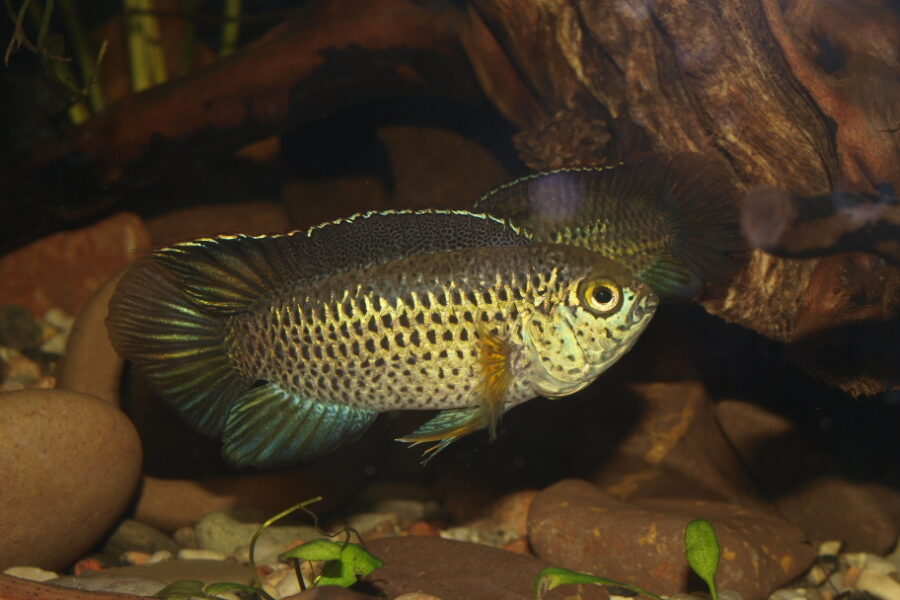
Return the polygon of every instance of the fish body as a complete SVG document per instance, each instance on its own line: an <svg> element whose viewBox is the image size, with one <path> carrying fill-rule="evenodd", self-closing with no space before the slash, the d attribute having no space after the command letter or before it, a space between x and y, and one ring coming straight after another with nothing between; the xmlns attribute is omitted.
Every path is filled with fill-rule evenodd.
<svg viewBox="0 0 900 600"><path fill-rule="evenodd" d="M223 436L225 457L240 465L274 466L313 458L359 436L380 411L399 409L442 409L438 415L403 440L437 442L437 450L470 431L495 427L501 413L535 396L559 397L581 389L628 351L648 323L658 302L652 291L615 262L582 248L535 243L510 225L486 216L436 211L419 213L378 213L353 218L304 233L254 238L244 236L197 241L164 249L138 261L123 278L111 303L108 324L114 346L142 370L161 395L204 433Z"/></svg>
<svg viewBox="0 0 900 600"><path fill-rule="evenodd" d="M691 296L707 281L723 281L736 265L730 255L742 248L738 222L736 186L729 176L730 168L721 161L694 153L653 157L608 167L564 169L531 175L505 184L487 193L475 203L475 210L508 219L528 232L539 242L571 245L588 249L619 262L666 299L679 299Z"/></svg>

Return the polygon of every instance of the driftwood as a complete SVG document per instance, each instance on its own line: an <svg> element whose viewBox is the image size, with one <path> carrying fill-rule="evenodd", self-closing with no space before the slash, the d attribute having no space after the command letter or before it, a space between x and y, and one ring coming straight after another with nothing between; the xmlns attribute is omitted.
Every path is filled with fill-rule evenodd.
<svg viewBox="0 0 900 600"><path fill-rule="evenodd" d="M745 238L753 245L776 256L802 258L831 255L841 252L864 251L878 255L894 266L900 265L900 205L894 195L856 194L840 192L822 196L805 197L767 186L758 186L748 191L741 208L741 223Z"/></svg>
<svg viewBox="0 0 900 600"><path fill-rule="evenodd" d="M883 0L864 3L791 0L556 1L473 0L467 4L389 0L325 0L257 42L191 78L141 94L80 128L62 143L38 148L0 180L4 197L16 190L9 182L26 182L17 189L51 205L61 186L88 179L87 189L121 192L140 180L155 177L190 151L229 151L292 122L314 119L327 110L371 99L426 94L472 103L487 100L522 131L513 140L524 162L536 169L570 165L602 164L650 152L694 151L724 156L745 189L764 184L808 198L840 190L869 195L887 184L900 187L900 73L897 44L900 16ZM708 311L790 345L808 368L854 394L873 393L900 385L897 362L900 271L882 258L824 243L821 258L785 258L754 250L729 285L707 289L700 300ZM856 348L861 335L869 335L862 353Z"/></svg>

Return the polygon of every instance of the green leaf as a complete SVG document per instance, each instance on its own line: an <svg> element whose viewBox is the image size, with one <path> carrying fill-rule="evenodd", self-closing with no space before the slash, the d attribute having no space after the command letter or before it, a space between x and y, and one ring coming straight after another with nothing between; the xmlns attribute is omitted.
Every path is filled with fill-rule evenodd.
<svg viewBox="0 0 900 600"><path fill-rule="evenodd" d="M196 580L178 580L166 586L155 594L154 597L161 598L167 600L183 600L195 596L204 596L203 589L204 585L202 581Z"/></svg>
<svg viewBox="0 0 900 600"><path fill-rule="evenodd" d="M368 575L378 568L382 567L384 563L379 559L367 551L361 545L350 543L346 543L342 549L341 560L343 564L347 565L357 577Z"/></svg>
<svg viewBox="0 0 900 600"><path fill-rule="evenodd" d="M258 589L248 585L230 582L220 582L208 585L204 590L205 595L210 596L214 596L217 594L236 590L251 593L257 596L260 596Z"/></svg>
<svg viewBox="0 0 900 600"><path fill-rule="evenodd" d="M538 574L535 583L535 600L541 600L544 594L562 585L571 584L592 584L616 586L630 590L656 600L664 600L660 597L633 584L625 583L597 576L590 575L557 567L547 567Z"/></svg>
<svg viewBox="0 0 900 600"><path fill-rule="evenodd" d="M697 575L707 583L713 600L718 600L715 579L720 557L720 547L714 530L711 524L703 519L695 519L688 524L685 529L685 555L690 566Z"/></svg>
<svg viewBox="0 0 900 600"><path fill-rule="evenodd" d="M366 576L383 565L382 561L357 544L349 543L341 543L323 539L308 542L281 554L281 558L294 558L305 560L325 561L322 574L316 581L316 586L333 585L344 587L352 586L360 576Z"/></svg>
<svg viewBox="0 0 900 600"><path fill-rule="evenodd" d="M321 561L334 560L340 558L342 550L340 544L331 540L321 539L317 539L303 544L287 551L279 555L283 558L297 558L302 560Z"/></svg>

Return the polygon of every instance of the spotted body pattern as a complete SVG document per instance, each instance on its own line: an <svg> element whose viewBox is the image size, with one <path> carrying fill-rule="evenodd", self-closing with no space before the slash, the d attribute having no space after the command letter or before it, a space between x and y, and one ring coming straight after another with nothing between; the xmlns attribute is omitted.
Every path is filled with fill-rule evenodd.
<svg viewBox="0 0 900 600"><path fill-rule="evenodd" d="M535 244L505 224L484 216L455 214L451 220L456 229L441 241L409 231L400 243L389 225L390 249L373 253L360 246L354 231L362 226L364 236L400 217L390 214L338 225L360 255L333 272L281 281L277 276L292 270L278 262L287 250L316 260L315 252L328 252L312 234L286 242L285 237L207 240L157 252L127 273L111 305L109 324L114 345L141 368L161 393L203 432L223 436L225 456L239 464L271 466L310 458L331 450L360 434L380 411L395 409L443 409L438 415L404 440L414 442L436 441L438 449L469 432L486 427L493 431L502 412L537 395L566 396L588 384L631 347L654 313L656 296L617 264L592 252L575 247ZM421 213L423 227L432 219L446 219L447 214ZM496 244L484 246L485 230L497 229L487 237ZM270 293L253 292L266 283Z"/></svg>

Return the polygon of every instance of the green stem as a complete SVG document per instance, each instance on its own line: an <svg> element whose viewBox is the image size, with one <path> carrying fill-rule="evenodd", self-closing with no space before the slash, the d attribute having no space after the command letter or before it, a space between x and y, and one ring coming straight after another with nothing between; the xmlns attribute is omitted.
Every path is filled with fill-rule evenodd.
<svg viewBox="0 0 900 600"><path fill-rule="evenodd" d="M98 83L96 70L99 66L99 59L95 66L93 55L91 51L79 16L72 0L60 0L62 12L75 52L75 57L81 71L83 83L88 95L88 100L92 111L95 115L103 111L104 101L102 91Z"/></svg>
<svg viewBox="0 0 900 600"><path fill-rule="evenodd" d="M250 543L249 562L255 586L268 598L271 598L264 590L256 568L255 557L255 546L259 538L267 528L279 520L298 510L303 510L307 512L306 507L311 504L321 501L322 497L318 496L293 505L267 520L261 525L252 538Z"/></svg>
<svg viewBox="0 0 900 600"><path fill-rule="evenodd" d="M198 4L196 0L184 0L185 22L185 31L179 60L178 73L179 76L186 76L192 69L196 52L196 28L195 21Z"/></svg>
<svg viewBox="0 0 900 600"><path fill-rule="evenodd" d="M233 52L236 48L239 40L240 32L240 21L242 5L242 0L225 0L224 4L224 8L221 45L220 50L220 56L225 56Z"/></svg>

